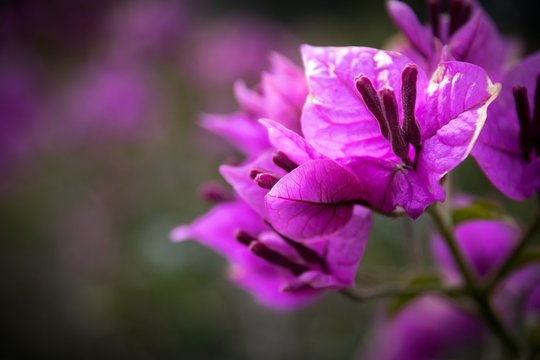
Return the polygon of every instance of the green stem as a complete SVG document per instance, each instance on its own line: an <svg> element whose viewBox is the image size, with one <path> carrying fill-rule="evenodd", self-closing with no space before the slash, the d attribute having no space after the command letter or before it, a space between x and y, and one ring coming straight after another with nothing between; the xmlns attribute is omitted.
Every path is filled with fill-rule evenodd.
<svg viewBox="0 0 540 360"><path fill-rule="evenodd" d="M519 349L515 341L505 328L493 308L487 296L488 294L479 287L475 278L470 268L466 262L458 246L453 229L453 225L449 218L449 214L441 211L439 203L430 208L430 213L435 223L452 254L453 258L457 265L464 279L467 292L476 303L480 312L493 332L497 335L502 342L514 356L518 355Z"/></svg>
<svg viewBox="0 0 540 360"><path fill-rule="evenodd" d="M470 291L478 288L475 277L474 277L470 268L462 255L454 235L453 227L449 218L440 210L440 205L436 204L428 209L438 229L451 252L452 256L458 267L460 272L465 280L466 286Z"/></svg>
<svg viewBox="0 0 540 360"><path fill-rule="evenodd" d="M365 290L354 288L345 289L340 291L342 294L355 301L364 302L391 297L410 297L420 295L426 293L439 293L447 295L458 295L463 293L463 289L459 288L454 288L435 286L426 286L422 287L416 287L404 289L394 288L384 288Z"/></svg>
<svg viewBox="0 0 540 360"><path fill-rule="evenodd" d="M498 269L496 273L492 276L486 287L486 292L491 293L497 286L504 277L510 273L515 262L519 257L530 242L534 238L534 234L540 229L540 213L522 237L520 241L503 263Z"/></svg>

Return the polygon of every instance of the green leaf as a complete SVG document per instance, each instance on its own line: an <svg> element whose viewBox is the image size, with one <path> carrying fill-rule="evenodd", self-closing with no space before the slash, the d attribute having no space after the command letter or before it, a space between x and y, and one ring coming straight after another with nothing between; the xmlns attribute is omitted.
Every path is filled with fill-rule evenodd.
<svg viewBox="0 0 540 360"><path fill-rule="evenodd" d="M416 275L407 281L406 285L403 289L413 289L432 286L434 287L441 286L441 280L437 274L429 273L425 273ZM387 310L387 316L390 318L397 316L402 309L417 297L423 294L418 294L416 295L407 295L394 297L391 301Z"/></svg>
<svg viewBox="0 0 540 360"><path fill-rule="evenodd" d="M456 209L452 212L453 223L457 225L458 224L467 221L477 219L504 220L509 218L504 209L499 204L485 200L476 200L469 205L465 207L461 207Z"/></svg>

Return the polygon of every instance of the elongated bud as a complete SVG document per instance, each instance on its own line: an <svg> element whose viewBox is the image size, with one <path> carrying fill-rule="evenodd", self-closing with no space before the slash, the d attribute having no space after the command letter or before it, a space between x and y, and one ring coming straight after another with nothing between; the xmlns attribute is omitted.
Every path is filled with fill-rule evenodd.
<svg viewBox="0 0 540 360"><path fill-rule="evenodd" d="M253 180L255 180L256 176L262 173L266 173L264 172L266 171L258 168L252 168L249 173L250 178Z"/></svg>
<svg viewBox="0 0 540 360"><path fill-rule="evenodd" d="M219 183L215 182L208 182L201 185L198 190L199 196L203 199L209 202L216 203L220 203L230 201L234 199L234 195L227 189Z"/></svg>
<svg viewBox="0 0 540 360"><path fill-rule="evenodd" d="M280 151L278 151L273 157L273 162L278 166L284 170L288 172L290 172L298 167L298 164L297 164L293 161L284 153Z"/></svg>
<svg viewBox="0 0 540 360"><path fill-rule="evenodd" d="M280 266L289 270L295 275L299 275L310 269L307 266L300 264L294 262L283 255L273 250L264 244L258 241L251 242L249 246L250 251L259 257L274 265Z"/></svg>
<svg viewBox="0 0 540 360"><path fill-rule="evenodd" d="M428 0L427 4L428 10L429 21L432 29L433 36L440 38L440 5L439 0Z"/></svg>
<svg viewBox="0 0 540 360"><path fill-rule="evenodd" d="M257 184L261 188L270 190L280 179L280 178L268 173L260 173L255 176L254 180Z"/></svg>
<svg viewBox="0 0 540 360"><path fill-rule="evenodd" d="M253 236L244 230L240 229L236 230L234 235L237 240L241 243L247 246L249 246L252 242L257 241L257 238Z"/></svg>
<svg viewBox="0 0 540 360"><path fill-rule="evenodd" d="M415 117L415 113L416 93L417 93L416 86L418 71L415 65L409 64L404 69L402 73L402 101L404 117L403 122L403 130L408 141L417 149L421 144L421 134L420 129Z"/></svg>
<svg viewBox="0 0 540 360"><path fill-rule="evenodd" d="M514 86L512 90L515 102L516 110L519 123L520 126L519 137L520 148L522 152L523 156L525 160L530 160L530 151L532 150L531 125L531 121L529 104L527 90L524 86Z"/></svg>
<svg viewBox="0 0 540 360"><path fill-rule="evenodd" d="M536 80L535 94L534 101L534 113L532 121L532 132L533 136L532 137L533 141L536 151L536 156L540 156L540 74L538 74Z"/></svg>
<svg viewBox="0 0 540 360"><path fill-rule="evenodd" d="M282 234L275 229L270 222L266 221L264 222L277 234L289 245L302 257L302 259L309 263L314 264L318 264L322 268L324 272L328 272L327 265L325 259L314 250L301 243L294 240Z"/></svg>
<svg viewBox="0 0 540 360"><path fill-rule="evenodd" d="M410 162L408 158L408 144L399 125L399 116L397 103L394 91L389 88L385 88L380 91L385 115L389 126L391 137L391 143L393 152L406 163Z"/></svg>
<svg viewBox="0 0 540 360"><path fill-rule="evenodd" d="M378 122L382 133L383 137L388 140L390 135L389 132L389 128L383 112L382 105L377 92L373 86L369 78L364 75L360 75L355 79L355 83L356 87L363 99L366 106L373 115Z"/></svg>

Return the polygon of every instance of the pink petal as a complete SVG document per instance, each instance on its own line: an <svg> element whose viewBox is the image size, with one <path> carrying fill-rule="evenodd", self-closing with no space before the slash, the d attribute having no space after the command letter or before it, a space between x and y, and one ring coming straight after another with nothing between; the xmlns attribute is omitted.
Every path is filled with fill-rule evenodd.
<svg viewBox="0 0 540 360"><path fill-rule="evenodd" d="M276 150L283 151L292 160L298 164L301 164L310 160L325 158L320 154L307 143L306 139L275 121L268 119L262 119L258 121L267 129L270 142Z"/></svg>
<svg viewBox="0 0 540 360"><path fill-rule="evenodd" d="M250 157L254 154L258 154L270 146L265 129L255 120L241 113L226 115L203 115L200 124L206 129L224 138Z"/></svg>
<svg viewBox="0 0 540 360"><path fill-rule="evenodd" d="M362 187L355 176L349 171L330 160L314 160L303 164L281 179L270 191L265 198L269 220L281 232L297 240L305 239L334 233L348 223L353 213L353 202L361 198Z"/></svg>
<svg viewBox="0 0 540 360"><path fill-rule="evenodd" d="M360 74L368 75L376 89L387 85L393 88L397 97L401 98L401 71L411 60L397 53L359 47L314 47L303 45L302 51L310 93L302 115L302 129L307 140L315 149L332 158L352 156L394 157L389 145L381 134L377 121L365 106L361 97L355 87L355 78ZM424 73L420 70L417 83L419 90L427 85L427 79ZM420 95L417 104L417 112L423 105L423 100ZM398 102L399 109L401 113L401 102Z"/></svg>

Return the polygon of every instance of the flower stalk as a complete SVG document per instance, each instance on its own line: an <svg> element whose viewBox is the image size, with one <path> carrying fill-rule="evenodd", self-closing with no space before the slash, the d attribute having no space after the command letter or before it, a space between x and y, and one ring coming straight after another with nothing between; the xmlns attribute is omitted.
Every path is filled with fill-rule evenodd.
<svg viewBox="0 0 540 360"><path fill-rule="evenodd" d="M437 204L429 208L429 212L452 255L465 282L466 293L473 299L486 322L493 332L506 347L511 354L515 357L519 354L519 348L515 340L509 333L499 318L492 306L488 297L489 294L480 287L472 273L471 269L466 262L463 255L458 246L454 233L452 224L449 218L449 214L442 211L440 205Z"/></svg>

